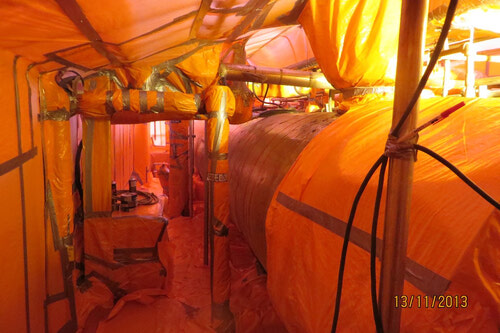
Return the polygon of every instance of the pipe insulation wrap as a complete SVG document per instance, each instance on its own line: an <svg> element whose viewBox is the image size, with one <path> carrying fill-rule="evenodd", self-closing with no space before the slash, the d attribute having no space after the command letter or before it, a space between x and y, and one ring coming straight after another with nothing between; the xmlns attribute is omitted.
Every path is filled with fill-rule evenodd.
<svg viewBox="0 0 500 333"><path fill-rule="evenodd" d="M336 119L336 115L329 113L301 113L297 114L281 114L263 118L259 118L244 124L231 127L229 146L229 168L230 202L231 219L243 233L260 262L266 267L266 245L265 224L267 211L276 189L300 153L313 137Z"/></svg>

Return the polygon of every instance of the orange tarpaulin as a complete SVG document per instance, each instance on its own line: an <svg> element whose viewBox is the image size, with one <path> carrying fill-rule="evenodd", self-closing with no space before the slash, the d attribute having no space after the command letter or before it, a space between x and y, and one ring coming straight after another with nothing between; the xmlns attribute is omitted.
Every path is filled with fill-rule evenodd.
<svg viewBox="0 0 500 333"><path fill-rule="evenodd" d="M373 0L365 1L331 0L327 1L311 0L307 4L299 19L307 35L319 65L330 83L338 89L361 86L392 85L394 81L397 50L399 19L401 7L401 0Z"/></svg>
<svg viewBox="0 0 500 333"><path fill-rule="evenodd" d="M383 151L392 116L392 101L381 101L355 107L317 135L302 152L276 191L268 213L266 223L268 287L273 304L290 332L330 332L337 282L337 274L344 232L353 198L369 168ZM404 294L415 298L413 307L402 309L402 332L439 331L469 332L473 331L496 332L500 324L500 305L498 240L499 212L438 162L420 152L415 167L409 235L407 270ZM422 100L420 117L424 122L464 99L467 104L444 121L422 132L419 143L441 154L496 199L500 197L500 117L498 102L493 99L434 98ZM372 179L365 191L358 208L347 259L339 324L339 331L366 332L374 329L370 299L369 244L376 181ZM427 295L449 295L448 303L453 299L453 306L425 306L423 297ZM380 221L383 221L385 203L382 201ZM382 237L383 225L379 225L378 238ZM417 306L417 296L421 299L421 306Z"/></svg>

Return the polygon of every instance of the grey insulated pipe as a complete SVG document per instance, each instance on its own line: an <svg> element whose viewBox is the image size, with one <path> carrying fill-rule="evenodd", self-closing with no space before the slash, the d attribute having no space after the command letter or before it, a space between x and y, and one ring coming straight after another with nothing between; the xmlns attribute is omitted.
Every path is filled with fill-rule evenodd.
<svg viewBox="0 0 500 333"><path fill-rule="evenodd" d="M305 146L324 128L335 120L336 116L331 113L298 113L294 114L280 114L264 118L259 118L244 124L231 127L229 142L229 165L230 207L231 219L243 233L255 254L264 267L266 267L266 246L265 223L266 215L274 193L281 181Z"/></svg>
<svg viewBox="0 0 500 333"><path fill-rule="evenodd" d="M264 118L258 118L243 124L230 126L229 147L229 167L230 207L231 219L243 233L259 261L266 267L265 219L270 202L277 187L300 153L315 135L335 120L337 116L331 113L289 113L275 115ZM204 180L206 175L206 158L204 136L204 121L195 121L195 159L196 167Z"/></svg>

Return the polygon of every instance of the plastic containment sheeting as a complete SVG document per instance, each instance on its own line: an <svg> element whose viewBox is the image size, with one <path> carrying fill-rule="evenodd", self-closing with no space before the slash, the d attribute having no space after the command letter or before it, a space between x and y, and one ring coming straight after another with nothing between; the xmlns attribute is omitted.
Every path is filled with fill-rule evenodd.
<svg viewBox="0 0 500 333"><path fill-rule="evenodd" d="M231 126L229 149L229 176L231 220L235 223L245 236L255 254L265 268L266 262L265 224L267 210L271 202L275 190L302 150L314 136L336 119L336 115L332 113L294 113L292 114L280 114L264 118L259 118L238 126Z"/></svg>
<svg viewBox="0 0 500 333"><path fill-rule="evenodd" d="M189 193L188 192L188 180L189 176L188 161L188 133L189 121L178 121L174 120L169 122L170 146L170 153L169 164L170 172L168 180L169 197L167 208L167 217L171 218L179 216L186 211L187 207Z"/></svg>
<svg viewBox="0 0 500 333"><path fill-rule="evenodd" d="M302 152L275 192L266 220L268 287L274 306L290 332L329 332L331 328L337 281L338 266L345 229L353 199L369 168L383 152L392 117L392 101L381 101L353 108L316 136ZM500 325L500 283L498 246L500 213L437 161L420 152L415 167L404 294L413 298L413 303L402 311L402 332L497 332ZM500 198L500 117L498 101L491 99L469 99L455 97L422 99L419 117L422 123L464 100L466 105L444 121L421 132L419 143L438 153L455 165L494 198ZM371 224L376 191L376 179L371 179L359 204L351 236L346 266L338 330L349 332L365 332L374 330L371 305L369 256ZM381 243L386 195L382 200L378 238ZM432 295L442 295L444 301L434 299Z"/></svg>
<svg viewBox="0 0 500 333"><path fill-rule="evenodd" d="M147 288L164 288L166 270L158 255L158 244L166 235L167 220L162 217L144 216L122 216L111 218L94 218L85 220L84 238L85 246L85 273L87 277L95 277L104 282L117 299L128 293Z"/></svg>
<svg viewBox="0 0 500 333"><path fill-rule="evenodd" d="M311 0L307 4L298 19L305 31L320 67L328 80L335 88L342 89L357 86L365 86L390 85L394 83L396 64L396 55L398 40L401 0L375 0L361 1L339 0Z"/></svg>
<svg viewBox="0 0 500 333"><path fill-rule="evenodd" d="M38 73L35 68L30 70L29 63L26 59L18 57L8 51L0 50L0 74L2 78L0 85L2 92L0 96L2 120L0 126L0 203L2 231L0 233L0 267L2 271L0 278L0 284L2 291L0 306L0 332L23 332L30 328L32 332L42 332L44 325L44 303L46 296L45 260L44 199L44 184L41 131L40 123L35 120L39 113L38 100Z"/></svg>

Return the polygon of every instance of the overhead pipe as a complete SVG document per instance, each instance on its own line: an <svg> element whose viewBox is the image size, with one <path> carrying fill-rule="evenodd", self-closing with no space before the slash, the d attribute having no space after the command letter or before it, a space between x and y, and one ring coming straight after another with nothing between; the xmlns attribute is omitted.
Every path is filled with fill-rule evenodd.
<svg viewBox="0 0 500 333"><path fill-rule="evenodd" d="M323 73L317 72L305 71L289 69L286 68L282 69L263 67L258 67L249 65L231 64L221 64L219 68L219 76L228 79L226 80L263 83L304 87L335 90L335 89L327 80Z"/></svg>

